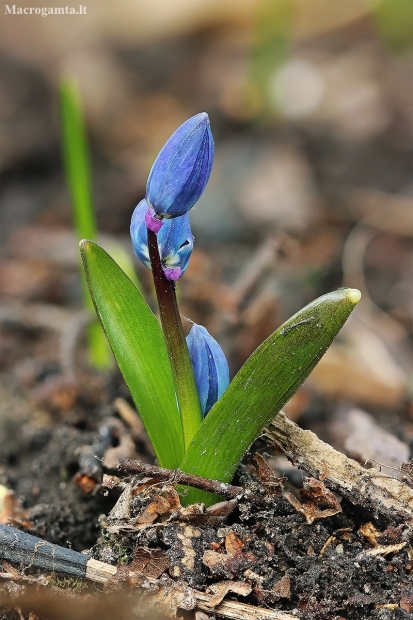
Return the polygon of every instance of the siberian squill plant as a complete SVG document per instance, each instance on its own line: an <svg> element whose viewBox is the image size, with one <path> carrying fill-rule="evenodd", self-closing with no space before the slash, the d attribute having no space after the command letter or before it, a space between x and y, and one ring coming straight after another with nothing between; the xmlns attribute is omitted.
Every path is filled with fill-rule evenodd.
<svg viewBox="0 0 413 620"><path fill-rule="evenodd" d="M227 362L221 347L205 327L193 324L185 339L175 293L176 281L184 275L194 244L188 213L203 193L210 175L214 156L214 144L207 113L200 113L183 123L164 145L153 165L148 178L145 198L136 207L131 220L131 239L136 256L152 271L159 308L160 324L136 287L109 255L92 241L83 240L80 245L83 264L90 293L103 328L151 441L160 465L224 482L230 482L244 454L263 429L276 415L303 382L330 345L360 298L360 292L354 289L339 289L317 299L298 312L261 344L230 382ZM219 496L191 488L182 500L187 504L200 501L210 506Z"/></svg>

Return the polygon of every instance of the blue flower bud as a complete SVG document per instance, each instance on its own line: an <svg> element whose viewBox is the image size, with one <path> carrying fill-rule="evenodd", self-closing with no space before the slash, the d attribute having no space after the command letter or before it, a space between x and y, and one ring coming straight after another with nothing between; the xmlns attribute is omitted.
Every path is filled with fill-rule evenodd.
<svg viewBox="0 0 413 620"><path fill-rule="evenodd" d="M166 143L155 160L148 178L146 192L146 200L160 218L174 218L183 215L189 211L202 195L210 175L214 156L214 143L210 127L209 119L207 113L201 113L189 119L179 127Z"/></svg>
<svg viewBox="0 0 413 620"><path fill-rule="evenodd" d="M194 369L195 380L197 387L202 411L204 417L222 395L229 385L229 371L228 364L223 351L218 343L203 326L194 323L186 339L192 364Z"/></svg>
<svg viewBox="0 0 413 620"><path fill-rule="evenodd" d="M158 246L163 269L166 277L171 280L176 280L180 278L186 270L193 247L193 239L188 214L178 218L163 221L162 226L157 234ZM149 210L147 202L142 199L133 212L130 230L133 248L137 256L147 267L151 268L148 248L147 233L147 227L145 218Z"/></svg>

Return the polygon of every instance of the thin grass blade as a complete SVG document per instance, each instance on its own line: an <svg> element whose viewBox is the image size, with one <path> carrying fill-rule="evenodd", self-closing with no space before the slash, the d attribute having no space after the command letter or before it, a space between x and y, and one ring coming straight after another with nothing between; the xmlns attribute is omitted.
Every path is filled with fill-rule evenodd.
<svg viewBox="0 0 413 620"><path fill-rule="evenodd" d="M82 238L96 239L96 226L91 187L90 160L79 89L76 82L69 78L63 78L60 83L60 109L62 142L66 177L71 199L74 223L79 242ZM88 345L90 362L97 368L106 369L111 363L111 358L108 346L99 324L95 323L88 326ZM83 296L85 307L93 311L93 305L82 273Z"/></svg>

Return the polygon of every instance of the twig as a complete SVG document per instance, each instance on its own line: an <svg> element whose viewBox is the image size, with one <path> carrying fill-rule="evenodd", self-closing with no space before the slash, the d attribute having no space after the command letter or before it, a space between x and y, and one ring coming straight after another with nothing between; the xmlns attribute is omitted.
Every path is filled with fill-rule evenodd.
<svg viewBox="0 0 413 620"><path fill-rule="evenodd" d="M121 580L130 577L136 577L136 573L123 566L119 569L114 566L92 559L81 553L66 549L20 531L10 526L0 525L0 560L5 560L23 567L39 568L43 570L66 574L83 579L88 579L94 582L105 583L112 579L116 579L118 572ZM159 579L145 578L148 585L155 589L154 596L157 604L161 607L164 601L165 610L170 601L171 584L173 588L173 597L180 607L188 609L198 609L211 612L211 608L208 604L215 595L205 593L190 589L191 596L188 598L188 586L170 580L166 583ZM212 611L231 620L296 620L297 616L274 610L266 609L233 601L224 601ZM151 595L148 596L150 602Z"/></svg>
<svg viewBox="0 0 413 620"><path fill-rule="evenodd" d="M0 559L19 565L23 565L27 567L33 566L42 570L62 572L69 575L83 578L86 573L87 556L42 540L36 537L9 526L0 524Z"/></svg>
<svg viewBox="0 0 413 620"><path fill-rule="evenodd" d="M366 281L365 272L365 257L367 249L370 243L381 231L380 229L374 229L368 223L371 218L366 217L356 224L348 236L342 254L343 286L349 286L356 287L362 292L364 313L368 314L369 319L368 323L370 328L383 340L388 341L390 345L396 342L408 340L408 333L401 323L384 311L375 303L370 295Z"/></svg>
<svg viewBox="0 0 413 620"><path fill-rule="evenodd" d="M413 478L408 471L403 470L402 468L403 462L399 467L395 467L382 463L374 458L372 457L368 457L364 463L364 466L370 461L375 464L379 466L381 472L381 468L388 469L398 473L398 480L402 480L401 479L402 476L407 478L411 484L412 482L413 484ZM407 465L409 464L404 464Z"/></svg>
<svg viewBox="0 0 413 620"><path fill-rule="evenodd" d="M240 273L237 279L232 286L230 290L233 300L234 309L239 307L248 294L257 283L259 279L265 270L274 263L280 244L278 237L269 237L249 259L247 267Z"/></svg>
<svg viewBox="0 0 413 620"><path fill-rule="evenodd" d="M241 603L234 601L224 601L212 611L208 603L211 599L213 595L205 594L201 592L195 591L196 601L196 608L211 613L217 614L229 619L236 620L297 620L297 615L276 610L272 610Z"/></svg>
<svg viewBox="0 0 413 620"><path fill-rule="evenodd" d="M367 470L355 461L347 457L319 439L314 433L300 428L281 411L264 431L266 437L281 447L282 451L292 463L296 464L315 478L322 476L326 486L341 495L352 503L360 506L372 513L375 518L382 517L399 522L406 522L413 525L413 490L407 485L393 478L388 477L374 469Z"/></svg>
<svg viewBox="0 0 413 620"><path fill-rule="evenodd" d="M159 480L169 481L175 484L182 484L235 499L239 499L243 496L247 496L249 500L261 504L265 504L264 498L258 495L249 493L247 489L218 481L212 480L183 472L179 470L172 470L129 459L120 459L118 466L119 470L132 474L144 474Z"/></svg>

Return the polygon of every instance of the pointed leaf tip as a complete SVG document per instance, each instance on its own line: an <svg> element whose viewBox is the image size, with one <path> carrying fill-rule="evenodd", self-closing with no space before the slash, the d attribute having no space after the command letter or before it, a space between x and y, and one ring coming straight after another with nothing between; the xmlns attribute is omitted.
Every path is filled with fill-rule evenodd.
<svg viewBox="0 0 413 620"><path fill-rule="evenodd" d="M91 244L93 245L93 243L91 240L87 239L82 239L79 243L79 247L81 252L86 251Z"/></svg>
<svg viewBox="0 0 413 620"><path fill-rule="evenodd" d="M355 305L360 301L361 297L361 292L357 289L348 289L347 292L348 299Z"/></svg>

